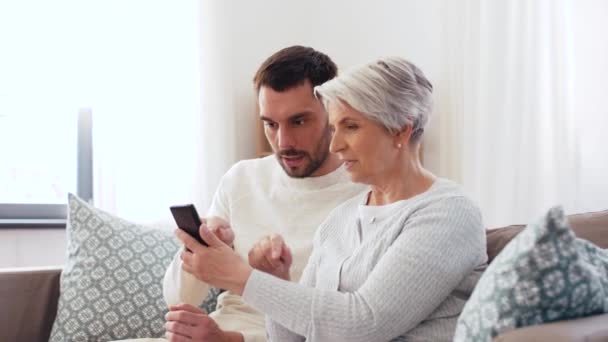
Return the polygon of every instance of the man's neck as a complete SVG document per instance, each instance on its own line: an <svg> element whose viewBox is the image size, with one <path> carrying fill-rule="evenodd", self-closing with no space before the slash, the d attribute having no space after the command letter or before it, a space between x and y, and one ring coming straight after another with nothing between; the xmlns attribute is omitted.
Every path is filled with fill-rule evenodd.
<svg viewBox="0 0 608 342"><path fill-rule="evenodd" d="M342 164L343 162L339 159L337 155L331 154L329 154L327 158L324 162L311 176L312 177L318 177L326 175L334 171L339 168Z"/></svg>

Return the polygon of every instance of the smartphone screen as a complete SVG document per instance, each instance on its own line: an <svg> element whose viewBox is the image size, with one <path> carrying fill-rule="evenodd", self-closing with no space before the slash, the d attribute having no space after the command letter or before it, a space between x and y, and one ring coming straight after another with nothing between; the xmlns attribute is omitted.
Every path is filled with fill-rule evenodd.
<svg viewBox="0 0 608 342"><path fill-rule="evenodd" d="M200 218L193 204L184 205L172 206L171 205L170 209L178 227L186 232L200 243L206 246L208 246L206 242L204 242L200 236L199 232L199 228L202 223Z"/></svg>

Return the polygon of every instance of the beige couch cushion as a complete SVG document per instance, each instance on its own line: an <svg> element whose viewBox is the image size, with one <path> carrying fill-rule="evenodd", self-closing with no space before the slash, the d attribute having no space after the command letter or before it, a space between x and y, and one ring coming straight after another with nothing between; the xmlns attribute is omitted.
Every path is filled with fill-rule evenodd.
<svg viewBox="0 0 608 342"><path fill-rule="evenodd" d="M600 315L571 320L526 327L514 330L496 337L493 342L533 342L540 341L563 342L593 342L608 341L608 314Z"/></svg>
<svg viewBox="0 0 608 342"><path fill-rule="evenodd" d="M603 211L580 214L569 215L568 219L574 231L577 236L593 243L601 248L608 248L608 210ZM488 262L491 262L506 245L518 234L522 231L525 225L513 225L505 227L487 230L486 234L487 240L487 244Z"/></svg>
<svg viewBox="0 0 608 342"><path fill-rule="evenodd" d="M52 325L55 318L59 293L59 280L62 270L58 268L34 269L5 269L0 271L0 341L18 341L22 342L35 341L48 341Z"/></svg>

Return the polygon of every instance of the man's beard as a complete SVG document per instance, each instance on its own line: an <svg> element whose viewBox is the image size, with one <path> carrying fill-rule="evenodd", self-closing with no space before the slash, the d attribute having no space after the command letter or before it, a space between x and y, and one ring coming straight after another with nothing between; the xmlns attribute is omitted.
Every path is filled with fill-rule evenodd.
<svg viewBox="0 0 608 342"><path fill-rule="evenodd" d="M325 133L322 138L316 146L313 155L305 151L293 149L285 150L275 153L276 158L278 159L279 163L288 176L295 178L302 178L309 177L323 165L329 155L329 147L330 137L329 130ZM282 156L299 157L304 157L304 167L302 168L293 169L283 163Z"/></svg>

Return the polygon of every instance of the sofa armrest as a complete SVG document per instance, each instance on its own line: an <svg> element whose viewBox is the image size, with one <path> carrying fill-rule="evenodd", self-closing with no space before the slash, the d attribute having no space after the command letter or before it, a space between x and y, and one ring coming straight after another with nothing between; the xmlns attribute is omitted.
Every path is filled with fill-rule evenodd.
<svg viewBox="0 0 608 342"><path fill-rule="evenodd" d="M61 268L53 267L52 268L20 269L0 269L0 341L48 341L49 337L56 314L59 292Z"/></svg>
<svg viewBox="0 0 608 342"><path fill-rule="evenodd" d="M567 342L575 341L596 342L608 340L608 314L604 314L572 320L561 321L516 329L507 333L500 335L493 339L494 342L512 342L516 341L520 342L537 341Z"/></svg>

